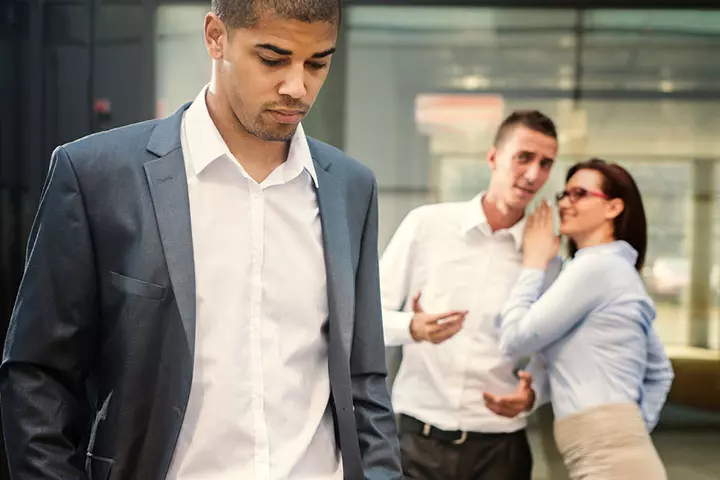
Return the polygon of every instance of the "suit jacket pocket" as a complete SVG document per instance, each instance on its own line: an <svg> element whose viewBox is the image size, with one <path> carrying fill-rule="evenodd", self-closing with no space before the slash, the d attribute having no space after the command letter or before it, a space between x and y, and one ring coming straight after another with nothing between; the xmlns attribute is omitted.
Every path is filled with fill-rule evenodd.
<svg viewBox="0 0 720 480"><path fill-rule="evenodd" d="M145 297L156 300L163 300L165 297L167 289L166 287L125 276L112 271L110 273L112 285L119 289L128 293Z"/></svg>
<svg viewBox="0 0 720 480"><path fill-rule="evenodd" d="M114 464L114 460L110 458L99 456L89 452L87 453L86 468L89 480L108 480L110 477L111 471Z"/></svg>

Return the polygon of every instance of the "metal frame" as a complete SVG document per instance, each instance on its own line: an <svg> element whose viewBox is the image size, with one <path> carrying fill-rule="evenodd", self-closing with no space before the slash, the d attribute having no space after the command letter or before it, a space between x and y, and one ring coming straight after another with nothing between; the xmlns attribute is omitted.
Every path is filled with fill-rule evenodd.
<svg viewBox="0 0 720 480"><path fill-rule="evenodd" d="M513 0L509 1L497 0L343 0L344 5L407 6L432 6L485 7L519 8L566 9L650 9L654 10L661 9L720 9L720 4L715 0L565 0Z"/></svg>
<svg viewBox="0 0 720 480"><path fill-rule="evenodd" d="M585 89L581 87L580 91L582 100L606 100L645 101L652 100L656 101L669 100L698 101L720 100L720 90L692 90L668 92L667 93L656 90L627 90L605 89ZM481 90L441 89L433 90L429 93L450 94L466 94L470 93L495 94L517 99L538 99L543 100L566 99L580 99L574 95L574 90L546 89L523 89L485 89Z"/></svg>
<svg viewBox="0 0 720 480"><path fill-rule="evenodd" d="M716 0L565 0L513 0L509 1L497 0L340 0L345 7L364 5L372 6L445 7L478 7L548 9L646 9L654 10L673 9L691 9L714 10L720 9L720 3ZM155 5L176 4L209 4L209 1L195 0L154 0ZM70 1L68 0L47 0L51 1Z"/></svg>

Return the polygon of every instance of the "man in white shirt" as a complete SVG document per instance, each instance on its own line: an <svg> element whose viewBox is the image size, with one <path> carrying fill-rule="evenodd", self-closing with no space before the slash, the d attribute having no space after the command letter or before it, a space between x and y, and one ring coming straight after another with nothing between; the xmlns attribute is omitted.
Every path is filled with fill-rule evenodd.
<svg viewBox="0 0 720 480"><path fill-rule="evenodd" d="M193 101L168 118L133 125L78 140L56 149L31 237L26 269L11 322L0 373L2 412L11 475L17 479L200 480L385 480L402 478L397 432L387 387L378 280L377 223L377 189L373 173L331 146L305 136L300 121L309 110L325 80L334 51L342 12L339 0L214 0L205 21L205 44L213 62L212 79Z"/></svg>
<svg viewBox="0 0 720 480"><path fill-rule="evenodd" d="M393 405L400 418L403 471L407 479L439 479L518 480L531 479L532 459L525 431L527 411L540 402L544 373L537 363L530 368L536 377L521 371L519 383L514 373L520 359L504 357L499 350L495 320L521 269L522 257L521 249L526 207L546 181L557 154L557 134L553 122L538 111L518 111L511 114L500 126L487 158L492 173L488 189L468 202L427 205L415 209L407 215L386 248L380 263L381 292L386 346L403 345L403 358L393 388ZM552 279L559 269L559 262L554 262L548 279Z"/></svg>

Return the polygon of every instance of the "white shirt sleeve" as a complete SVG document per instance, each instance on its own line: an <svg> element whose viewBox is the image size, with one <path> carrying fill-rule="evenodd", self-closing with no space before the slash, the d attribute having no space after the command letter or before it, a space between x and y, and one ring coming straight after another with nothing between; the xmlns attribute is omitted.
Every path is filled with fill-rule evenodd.
<svg viewBox="0 0 720 480"><path fill-rule="evenodd" d="M396 346L414 343L410 331L410 325L413 315L409 304L415 292L410 291L411 285L415 246L420 222L420 212L418 208L408 214L402 222L391 239L380 260L380 285L383 316L384 337L386 346Z"/></svg>

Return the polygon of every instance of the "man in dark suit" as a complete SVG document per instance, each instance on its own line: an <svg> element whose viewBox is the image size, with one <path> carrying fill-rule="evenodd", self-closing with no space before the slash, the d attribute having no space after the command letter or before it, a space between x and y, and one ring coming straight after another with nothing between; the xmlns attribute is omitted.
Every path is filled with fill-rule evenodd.
<svg viewBox="0 0 720 480"><path fill-rule="evenodd" d="M205 20L205 42L213 63L213 78L195 100L171 116L95 135L61 146L55 150L29 245L26 269L12 316L0 373L3 424L12 477L23 480L284 479L402 479L394 418L387 389L377 266L377 188L372 172L334 148L305 136L300 123L324 82L334 50L341 14L338 0L215 0Z"/></svg>

